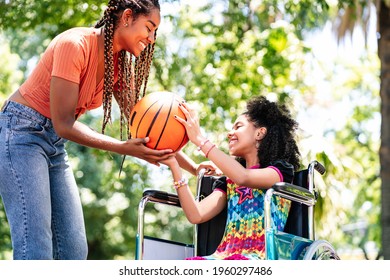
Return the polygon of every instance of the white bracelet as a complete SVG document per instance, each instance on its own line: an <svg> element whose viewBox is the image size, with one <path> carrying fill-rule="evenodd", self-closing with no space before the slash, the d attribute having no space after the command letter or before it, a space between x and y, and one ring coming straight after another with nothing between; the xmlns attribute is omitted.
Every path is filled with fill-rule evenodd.
<svg viewBox="0 0 390 280"><path fill-rule="evenodd" d="M174 186L176 190L184 186L188 186L188 179L186 177L182 177L182 179L180 179L180 180L176 182L175 180L174 185Z"/></svg>
<svg viewBox="0 0 390 280"><path fill-rule="evenodd" d="M207 143L209 142L209 139L204 140L206 141L201 142L200 146L197 147L197 150L200 151L201 151L202 147Z"/></svg>

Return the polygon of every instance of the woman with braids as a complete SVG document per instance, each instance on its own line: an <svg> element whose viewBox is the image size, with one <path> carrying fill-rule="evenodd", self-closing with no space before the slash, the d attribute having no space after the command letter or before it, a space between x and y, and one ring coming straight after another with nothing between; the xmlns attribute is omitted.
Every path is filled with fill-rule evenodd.
<svg viewBox="0 0 390 280"><path fill-rule="evenodd" d="M277 182L292 182L295 170L299 169L299 162L300 154L294 137L297 124L291 117L289 112L285 106L269 101L261 96L251 98L247 104L246 111L238 117L228 135L230 157L220 150L201 134L198 118L194 111L185 103L181 107L188 121L177 117L178 121L185 126L190 140L222 171L224 175L213 184L214 191L207 197L199 202L195 200L187 184L187 180L182 177L182 173L177 160L173 156L162 162L170 167L183 211L190 222L196 224L208 221L219 213L227 206L227 221L224 235L214 254L207 256L199 256L191 259L264 259L264 211L263 207L265 191ZM272 215L274 223L280 230L284 229L290 206L290 202L281 198L274 198L272 205Z"/></svg>
<svg viewBox="0 0 390 280"><path fill-rule="evenodd" d="M2 197L11 231L14 259L87 259L87 243L82 209L75 180L68 159L64 144L68 140L90 147L140 158L150 163L155 164L171 155L171 150L156 151L148 148L144 145L148 139L129 139L129 135L122 136L123 130L129 131L127 117L134 103L145 94L157 30L160 23L160 8L158 0L111 0L108 5L103 17L94 28L73 28L60 34L50 43L30 77L8 99L4 105L0 114L0 193ZM121 141L105 135L104 130L111 117L112 97L115 97L121 111L121 138L127 138ZM81 114L102 105L104 110L102 133L96 132L77 120ZM187 163L190 168L195 169L191 163Z"/></svg>

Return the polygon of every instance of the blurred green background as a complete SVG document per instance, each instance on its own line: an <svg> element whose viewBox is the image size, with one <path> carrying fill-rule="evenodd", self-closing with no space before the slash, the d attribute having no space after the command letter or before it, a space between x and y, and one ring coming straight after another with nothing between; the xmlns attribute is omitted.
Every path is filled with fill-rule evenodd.
<svg viewBox="0 0 390 280"><path fill-rule="evenodd" d="M178 93L198 109L205 134L227 152L226 135L234 119L242 110L246 100L252 96L261 94L287 104L300 124L299 143L302 155L302 168L315 159L324 164L327 170L326 175L316 181L321 195L315 211L317 238L329 240L343 259L370 259L381 258L386 247L382 239L383 222L387 225L390 221L381 221L381 214L390 210L381 208L381 181L379 151L381 140L380 62L376 35L377 9L372 1L290 0L233 0L161 1L162 20L158 33L156 50L147 92L166 90ZM150 188L173 191L168 170L164 167L156 167L134 158L126 157L123 172L119 175L122 156L69 143L68 148L83 202L89 247L89 259L134 259L137 224L137 209L143 190ZM56 0L12 0L0 2L0 59L3 65L0 69L0 103L22 83L52 38L66 29L77 26L93 26L102 15L106 1ZM180 210L151 205L147 208L145 232L149 235L191 243L193 230ZM0 203L0 259L12 259L9 229L2 203ZM83 116L81 120L97 130L101 130L102 113L99 108ZM191 143L183 149L197 162L206 160ZM119 119L114 119L106 134L119 138ZM194 192L196 178L191 178L190 182Z"/></svg>

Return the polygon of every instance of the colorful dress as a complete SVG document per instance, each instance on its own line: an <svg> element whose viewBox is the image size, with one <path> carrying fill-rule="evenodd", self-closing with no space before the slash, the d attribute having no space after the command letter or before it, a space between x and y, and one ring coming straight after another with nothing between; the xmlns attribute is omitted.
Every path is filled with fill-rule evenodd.
<svg viewBox="0 0 390 280"><path fill-rule="evenodd" d="M215 182L214 191L226 191L227 195L227 220L224 235L219 245L213 255L189 258L190 259L202 259L206 260L219 259L264 259L265 242L264 219L264 205L265 189L254 189L243 186L239 186L226 177L222 177L221 179ZM277 197L273 197L271 208L271 213L274 225L280 230L284 229L290 207L290 201ZM283 161L275 161L268 167L277 170L282 181L291 183L293 178L293 166ZM254 168L259 168L259 166L255 166Z"/></svg>

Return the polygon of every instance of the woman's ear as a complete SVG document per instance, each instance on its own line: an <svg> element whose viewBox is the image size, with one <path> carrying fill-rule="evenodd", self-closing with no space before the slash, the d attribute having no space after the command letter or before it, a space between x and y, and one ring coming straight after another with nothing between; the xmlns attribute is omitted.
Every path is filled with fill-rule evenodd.
<svg viewBox="0 0 390 280"><path fill-rule="evenodd" d="M132 10L130 9L125 9L122 14L121 19L123 25L126 26L127 26L131 23L132 19Z"/></svg>

